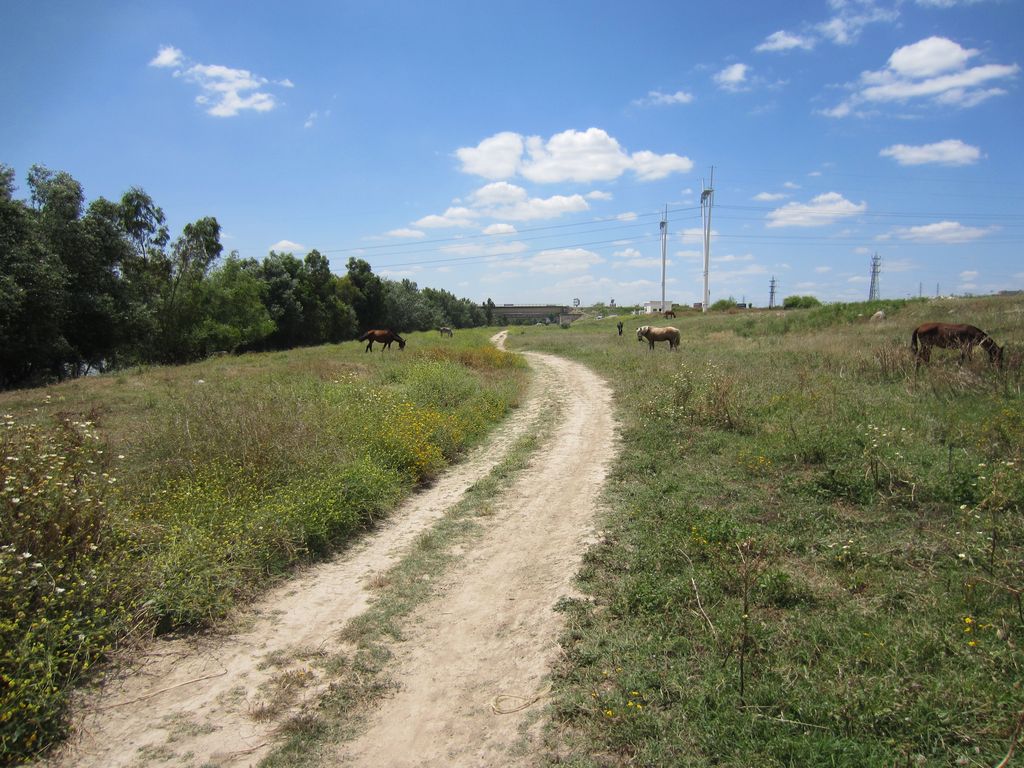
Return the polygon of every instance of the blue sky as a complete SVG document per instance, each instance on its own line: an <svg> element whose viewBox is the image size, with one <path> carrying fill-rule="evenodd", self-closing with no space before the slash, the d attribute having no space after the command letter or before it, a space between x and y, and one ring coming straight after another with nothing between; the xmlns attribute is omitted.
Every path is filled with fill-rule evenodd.
<svg viewBox="0 0 1024 768"><path fill-rule="evenodd" d="M340 275L351 255L366 259L378 274L495 302L640 302L661 296L660 213L668 207L667 298L682 304L699 301L703 290L700 194L714 167L710 295L766 305L773 275L780 297L809 293L829 302L867 299L872 253L882 257L882 297L988 292L1024 287L1024 154L1021 141L1024 10L1019 0L827 0L811 2L460 2L39 2L6 2L0 12L5 44L0 49L0 161L15 168L21 182L33 162L70 173L83 184L87 198L118 198L129 186L142 186L164 210L175 235L186 222L211 214L222 223L224 246L246 257L319 248Z"/></svg>

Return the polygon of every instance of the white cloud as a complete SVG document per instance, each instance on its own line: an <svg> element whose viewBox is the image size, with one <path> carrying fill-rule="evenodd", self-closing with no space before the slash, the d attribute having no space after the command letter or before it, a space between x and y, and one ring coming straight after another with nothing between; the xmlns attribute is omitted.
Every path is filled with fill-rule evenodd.
<svg viewBox="0 0 1024 768"><path fill-rule="evenodd" d="M943 222L913 227L897 228L891 231L885 238L894 237L899 239L920 242L943 243L953 244L970 242L981 238L997 230L992 227L987 228L967 227L958 222L944 221Z"/></svg>
<svg viewBox="0 0 1024 768"><path fill-rule="evenodd" d="M548 274L563 274L587 271L590 266L604 262L604 259L594 252L580 248L568 248L542 251L528 261L529 272Z"/></svg>
<svg viewBox="0 0 1024 768"><path fill-rule="evenodd" d="M162 46L158 51L157 55L149 62L149 66L161 68L175 67L180 66L183 60L183 55L182 51L172 46Z"/></svg>
<svg viewBox="0 0 1024 768"><path fill-rule="evenodd" d="M463 256L488 256L492 257L509 256L527 251L527 247L524 243L517 241L506 241L495 244L489 243L471 242L445 246L440 249L441 253Z"/></svg>
<svg viewBox="0 0 1024 768"><path fill-rule="evenodd" d="M816 26L818 32L837 45L850 45L857 41L863 28L872 23L896 21L900 12L879 7L871 0L861 2L847 2L843 0L834 0L830 3L838 15Z"/></svg>
<svg viewBox="0 0 1024 768"><path fill-rule="evenodd" d="M633 101L634 105L641 106L660 106L682 104L688 104L692 102L694 98L692 94L684 91L677 91L674 93L668 94L656 91L649 91L646 97Z"/></svg>
<svg viewBox="0 0 1024 768"><path fill-rule="evenodd" d="M736 92L744 89L748 84L747 80L748 66L742 63L736 63L725 68L714 75L713 79L720 88L732 92Z"/></svg>
<svg viewBox="0 0 1024 768"><path fill-rule="evenodd" d="M616 215L615 219L618 221L633 221L637 220L638 216L635 212L629 211L631 212L623 212Z"/></svg>
<svg viewBox="0 0 1024 768"><path fill-rule="evenodd" d="M305 253L308 249L304 245L285 239L283 239L269 246L268 250L271 250L280 253L286 252L295 253Z"/></svg>
<svg viewBox="0 0 1024 768"><path fill-rule="evenodd" d="M949 39L934 36L910 45L901 47L895 50L888 61L888 69L895 74L909 78L925 78L934 77L945 72L963 69L968 60L980 53L975 49L965 49Z"/></svg>
<svg viewBox="0 0 1024 768"><path fill-rule="evenodd" d="M613 199L613 195L608 192L595 190L586 194L585 197L589 200L606 201L610 201Z"/></svg>
<svg viewBox="0 0 1024 768"><path fill-rule="evenodd" d="M553 136L546 141L538 136L525 137L511 132L503 132L483 140L475 147L455 150L464 172L495 180L506 179L519 175L535 183L584 182L613 180L632 170L640 180L656 180L677 172L689 172L694 165L689 159L672 153L660 155L645 150L628 155L613 137L597 127L585 131L567 130Z"/></svg>
<svg viewBox="0 0 1024 768"><path fill-rule="evenodd" d="M864 212L867 208L866 203L855 204L838 193L830 192L815 197L808 203L789 203L767 214L767 227L814 227L827 225L844 218Z"/></svg>
<svg viewBox="0 0 1024 768"><path fill-rule="evenodd" d="M148 65L160 68L174 68L173 74L199 86L200 93L195 100L206 108L208 114L219 117L233 117L246 110L261 112L273 110L278 104L274 96L266 90L268 86L294 87L290 80L282 79L274 83L247 70L218 65L196 63L190 65L182 51L171 46L162 46ZM307 119L307 127L312 116Z"/></svg>
<svg viewBox="0 0 1024 768"><path fill-rule="evenodd" d="M853 95L838 106L821 112L827 116L841 118L854 114L857 107L864 104L906 103L915 100L929 101L938 105L971 108L988 99L1006 93L1003 89L991 86L992 81L1003 80L1016 76L1020 69L1019 65L984 64L972 67L967 66L968 62L980 53L975 49L966 49L947 38L931 37L913 44L896 49L890 57L884 70L863 72Z"/></svg>
<svg viewBox="0 0 1024 768"><path fill-rule="evenodd" d="M613 252L613 256L616 260L612 265L613 269L637 269L660 268L662 263L661 257L645 257L640 251L632 247L623 250ZM674 262L670 259L666 259L667 265L672 265Z"/></svg>
<svg viewBox="0 0 1024 768"><path fill-rule="evenodd" d="M424 238L426 235L423 231L406 228L400 228L389 231L385 234L394 237L410 239L415 239Z"/></svg>
<svg viewBox="0 0 1024 768"><path fill-rule="evenodd" d="M702 227L693 227L689 228L685 228L679 232L681 240L685 243L703 243L704 231ZM712 238L718 236L718 231L713 229L712 230Z"/></svg>
<svg viewBox="0 0 1024 768"><path fill-rule="evenodd" d="M520 204L528 199L528 194L524 188L509 183L505 181L499 181L484 186L474 192L470 196L470 202L474 207L483 208L499 206L508 206Z"/></svg>
<svg viewBox="0 0 1024 768"><path fill-rule="evenodd" d="M577 194L569 196L557 195L546 198L530 198L526 190L509 182L499 181L483 186L469 195L468 206L453 206L440 215L429 215L413 222L413 226L426 228L471 227L483 216L507 221L525 221L556 218L565 214L589 210L589 205L582 195Z"/></svg>
<svg viewBox="0 0 1024 768"><path fill-rule="evenodd" d="M413 223L414 226L433 229L438 228L457 227L464 228L473 226L478 213L464 207L450 207L442 215L428 215Z"/></svg>
<svg viewBox="0 0 1024 768"><path fill-rule="evenodd" d="M962 280L973 280L977 278L980 273L974 270L965 270L960 273L959 276Z"/></svg>
<svg viewBox="0 0 1024 768"><path fill-rule="evenodd" d="M513 225L505 223L496 223L488 226L482 230L483 234L488 235L492 235L513 234L517 232L516 228Z"/></svg>
<svg viewBox="0 0 1024 768"><path fill-rule="evenodd" d="M814 271L817 273L822 274L830 272L832 268L828 266L817 266Z"/></svg>
<svg viewBox="0 0 1024 768"><path fill-rule="evenodd" d="M753 199L757 201L768 202L776 201L787 198L789 195L782 193L774 193L762 192L754 196Z"/></svg>
<svg viewBox="0 0 1024 768"><path fill-rule="evenodd" d="M793 34L780 30L770 35L760 44L754 50L758 52L771 52L786 51L798 48L804 50L809 50L814 47L815 41L811 38Z"/></svg>
<svg viewBox="0 0 1024 768"><path fill-rule="evenodd" d="M517 174L520 164L524 147L524 140L521 135L511 132L502 132L481 141L475 148L461 148L456 151L456 155L462 163L463 172L491 179L509 178Z"/></svg>
<svg viewBox="0 0 1024 768"><path fill-rule="evenodd" d="M959 140L948 139L944 141L918 146L899 144L891 146L880 151L880 156L893 158L901 165L937 164L951 166L958 166L969 165L977 162L981 155L980 150Z"/></svg>

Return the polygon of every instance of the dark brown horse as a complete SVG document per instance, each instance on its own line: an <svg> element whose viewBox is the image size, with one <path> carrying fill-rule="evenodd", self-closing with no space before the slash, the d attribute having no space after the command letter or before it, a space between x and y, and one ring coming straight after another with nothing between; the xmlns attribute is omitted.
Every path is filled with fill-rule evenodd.
<svg viewBox="0 0 1024 768"><path fill-rule="evenodd" d="M676 318L676 314L673 309L669 309L664 312L663 317L666 318Z"/></svg>
<svg viewBox="0 0 1024 768"><path fill-rule="evenodd" d="M988 334L973 325L940 323L926 323L917 327L912 334L911 349L915 356L917 365L929 362L932 347L960 349L960 364L971 357L974 346L981 346L988 353L991 363L1001 367L1003 358L1003 348L998 346Z"/></svg>
<svg viewBox="0 0 1024 768"><path fill-rule="evenodd" d="M392 341L398 341L400 349L404 349L406 342L396 333L389 329L372 329L360 336L358 341L368 341L365 351L370 352L374 342L382 343L382 353L385 349L389 349Z"/></svg>
<svg viewBox="0 0 1024 768"><path fill-rule="evenodd" d="M637 337L638 341L648 340L650 350L654 349L655 342L660 341L668 341L670 351L679 349L680 335L679 330L673 327L664 327L642 326L637 328Z"/></svg>

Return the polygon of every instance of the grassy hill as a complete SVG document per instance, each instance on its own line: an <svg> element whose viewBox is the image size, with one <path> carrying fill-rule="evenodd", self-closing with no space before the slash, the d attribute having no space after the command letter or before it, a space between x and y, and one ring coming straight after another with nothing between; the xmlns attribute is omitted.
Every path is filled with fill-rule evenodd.
<svg viewBox="0 0 1024 768"><path fill-rule="evenodd" d="M367 353L359 342L276 353L215 358L190 366L153 368L78 380L55 386L0 394L0 480L0 762L11 762L41 750L61 737L67 694L80 676L115 648L166 630L200 628L225 615L232 606L262 591L292 567L333 553L394 508L400 499L478 441L517 403L526 375L521 359L492 348L484 331L466 331L444 341L435 334L411 334L407 350Z"/></svg>
<svg viewBox="0 0 1024 768"><path fill-rule="evenodd" d="M578 766L635 765L994 765L1008 753L1024 706L1023 678L1024 448L1024 300L1011 297L824 306L811 310L680 314L681 352L648 351L632 331L651 320L630 316L578 321L572 328L514 329L508 346L555 352L588 363L614 383L623 431L601 526L604 539L588 555L581 582L587 598L566 601L565 658L556 675L552 748L559 764ZM992 370L983 352L961 369L956 351L935 351L931 366L916 370L908 348L912 328L927 320L974 323L1008 345L1006 370ZM889 316L879 324L867 320L879 307ZM616 336L616 321L626 322L625 336Z"/></svg>

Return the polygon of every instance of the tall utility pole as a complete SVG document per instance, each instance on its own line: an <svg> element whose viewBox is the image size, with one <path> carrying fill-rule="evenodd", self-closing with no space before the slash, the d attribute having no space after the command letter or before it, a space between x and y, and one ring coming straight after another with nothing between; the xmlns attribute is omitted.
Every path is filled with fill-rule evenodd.
<svg viewBox="0 0 1024 768"><path fill-rule="evenodd" d="M770 309L775 308L776 290L777 286L776 279L773 275L770 281L770 293L768 307Z"/></svg>
<svg viewBox="0 0 1024 768"><path fill-rule="evenodd" d="M869 301L877 301L879 298L879 279L881 260L879 255L875 253L872 258L871 263L871 278L869 292Z"/></svg>
<svg viewBox="0 0 1024 768"><path fill-rule="evenodd" d="M666 262L668 229L668 222L667 215L668 209L666 204L660 224L662 255L662 259L661 304L660 308L663 313L665 311L666 295Z"/></svg>
<svg viewBox="0 0 1024 768"><path fill-rule="evenodd" d="M714 192L713 183L713 165L710 172L710 183L703 189L700 200L704 233L704 280L702 310L705 314L709 307L709 271L711 224L711 212Z"/></svg>

